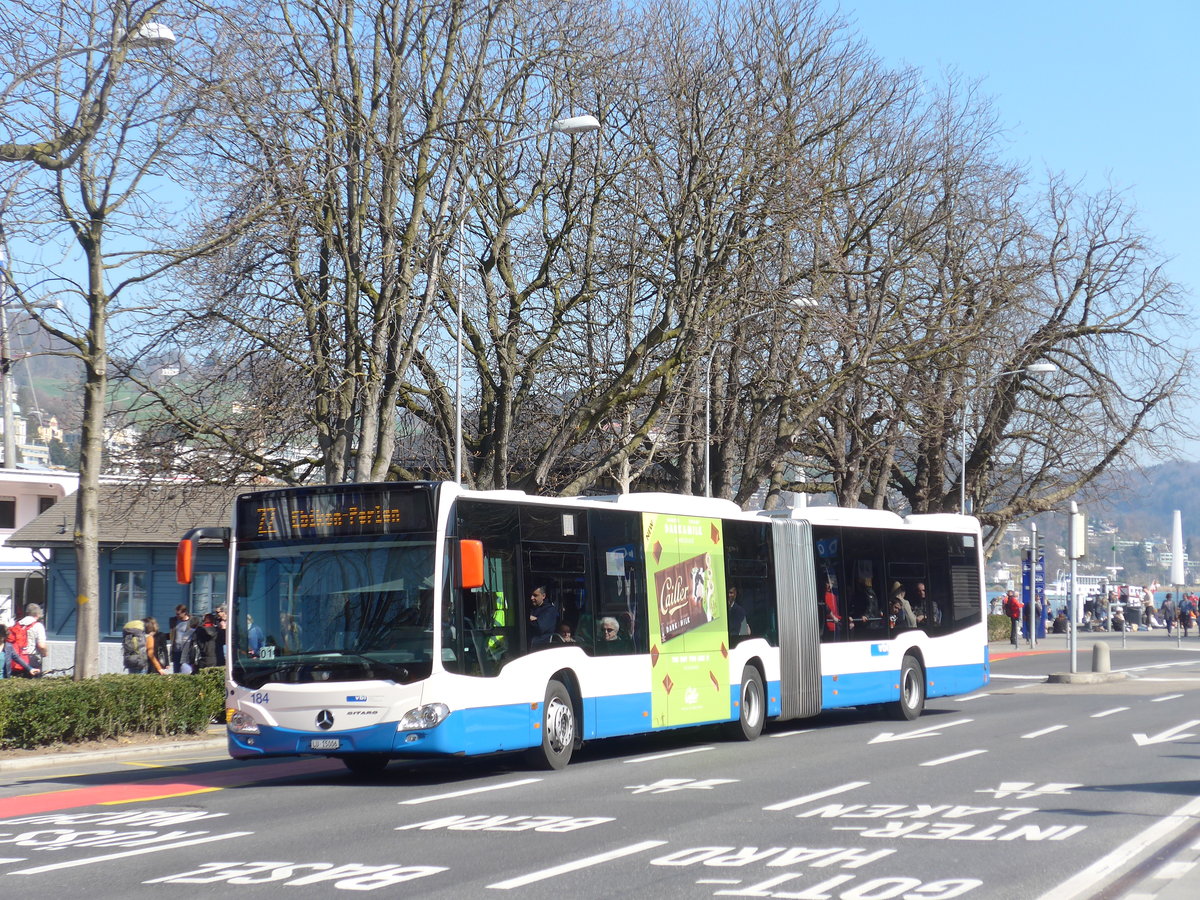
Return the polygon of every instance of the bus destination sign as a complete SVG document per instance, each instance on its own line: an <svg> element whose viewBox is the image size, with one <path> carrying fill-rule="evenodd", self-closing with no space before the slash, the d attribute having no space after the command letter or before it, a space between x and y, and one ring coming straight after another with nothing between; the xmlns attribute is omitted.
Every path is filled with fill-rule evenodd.
<svg viewBox="0 0 1200 900"><path fill-rule="evenodd" d="M388 534L429 531L433 528L429 505L432 498L428 489L396 489L384 485L367 487L315 488L265 492L243 495L238 500L238 539L244 541L281 540Z"/></svg>

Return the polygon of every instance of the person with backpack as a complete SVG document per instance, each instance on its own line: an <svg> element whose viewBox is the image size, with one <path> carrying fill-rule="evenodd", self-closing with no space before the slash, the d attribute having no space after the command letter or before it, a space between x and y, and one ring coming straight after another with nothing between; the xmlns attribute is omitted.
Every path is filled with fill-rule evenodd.
<svg viewBox="0 0 1200 900"><path fill-rule="evenodd" d="M124 667L129 674L145 674L149 666L147 654L145 628L143 620L139 618L126 622L122 630L122 651Z"/></svg>
<svg viewBox="0 0 1200 900"><path fill-rule="evenodd" d="M32 666L22 650L25 641L23 629L16 625L8 626L0 624L0 647L3 651L2 666L0 666L0 678L21 677L37 677L41 671ZM9 637L10 633L14 635L10 641Z"/></svg>
<svg viewBox="0 0 1200 900"><path fill-rule="evenodd" d="M1004 614L1010 618L1010 640L1014 647L1018 647L1021 617L1023 606L1022 602L1018 599L1015 590L1009 590L1003 604Z"/></svg>
<svg viewBox="0 0 1200 900"><path fill-rule="evenodd" d="M221 665L219 651L219 631L215 623L213 614L209 613L204 615L202 622L193 632L192 639L197 649L197 665L199 669L216 667Z"/></svg>
<svg viewBox="0 0 1200 900"><path fill-rule="evenodd" d="M45 670L45 662L49 652L45 627L42 622L43 614L42 607L36 603L30 603L25 606L25 614L12 628L23 629L25 638L24 645L20 647L21 655L33 669L40 671Z"/></svg>

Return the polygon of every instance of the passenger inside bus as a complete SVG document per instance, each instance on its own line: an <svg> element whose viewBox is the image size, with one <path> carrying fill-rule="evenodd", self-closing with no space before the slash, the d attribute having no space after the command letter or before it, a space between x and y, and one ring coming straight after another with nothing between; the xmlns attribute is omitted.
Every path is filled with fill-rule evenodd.
<svg viewBox="0 0 1200 900"><path fill-rule="evenodd" d="M621 628L616 617L606 616L599 619L599 639L596 645L597 653L611 655L629 653L632 649L632 640L621 633Z"/></svg>
<svg viewBox="0 0 1200 900"><path fill-rule="evenodd" d="M751 634L750 628L745 610L739 602L739 588L735 585L730 585L727 589L728 629L731 639L736 636L742 636Z"/></svg>
<svg viewBox="0 0 1200 900"><path fill-rule="evenodd" d="M822 615L826 631L831 632L836 632L842 620L835 583L831 575L826 574L822 591L822 602L824 607Z"/></svg>
<svg viewBox="0 0 1200 900"><path fill-rule="evenodd" d="M872 576L864 575L859 578L856 584L853 605L851 611L851 618L876 627L882 623L882 617L878 597L874 589Z"/></svg>
<svg viewBox="0 0 1200 900"><path fill-rule="evenodd" d="M559 613L557 607L548 600L546 588L542 586L538 586L531 591L527 613L527 630L529 642L531 648L549 644L551 637L555 632L559 619Z"/></svg>
<svg viewBox="0 0 1200 900"><path fill-rule="evenodd" d="M917 620L913 610L907 599L905 588L898 582L893 582L890 593L890 601L891 607L889 615L889 625L893 628L917 628Z"/></svg>
<svg viewBox="0 0 1200 900"><path fill-rule="evenodd" d="M913 595L910 602L917 620L918 625L923 625L927 627L931 624L940 625L942 619L940 606L934 603L927 595L927 590L924 582L917 582L913 590Z"/></svg>

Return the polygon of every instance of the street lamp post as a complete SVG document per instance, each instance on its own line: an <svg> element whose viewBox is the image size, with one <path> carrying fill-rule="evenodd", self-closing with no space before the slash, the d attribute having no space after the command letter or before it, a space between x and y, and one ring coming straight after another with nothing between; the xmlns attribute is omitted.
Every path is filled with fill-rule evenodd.
<svg viewBox="0 0 1200 900"><path fill-rule="evenodd" d="M456 331L455 412L454 460L455 482L461 486L463 445L462 422L463 307L465 296L465 247L466 175L461 182L458 209L458 263ZM484 153L484 158L504 148L550 134L576 135L598 130L600 126L598 119L590 114L556 120L546 129L501 142Z"/></svg>
<svg viewBox="0 0 1200 900"><path fill-rule="evenodd" d="M966 465L967 461L966 444L967 428L971 410L971 403L970 396L966 395L964 405L962 426L960 432L960 513L965 515L967 511L966 504ZM1055 363L1047 362L1029 364L1021 369L1001 372L977 386L978 390L996 383L1006 377L1014 375L1040 375L1058 371L1059 367Z"/></svg>
<svg viewBox="0 0 1200 900"><path fill-rule="evenodd" d="M10 355L7 316L7 287L8 273L7 258L4 248L0 245L0 399L2 403L3 425L3 468L15 468L17 462L13 405L12 360Z"/></svg>

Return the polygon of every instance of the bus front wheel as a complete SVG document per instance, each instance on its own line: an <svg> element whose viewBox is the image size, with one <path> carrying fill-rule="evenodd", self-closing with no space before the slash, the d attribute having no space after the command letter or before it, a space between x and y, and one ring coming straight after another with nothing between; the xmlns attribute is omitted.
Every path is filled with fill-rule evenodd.
<svg viewBox="0 0 1200 900"><path fill-rule="evenodd" d="M749 665L743 670L741 681L738 722L731 725L729 730L734 737L751 742L760 736L764 726L765 714L764 688L761 675L755 667Z"/></svg>
<svg viewBox="0 0 1200 900"><path fill-rule="evenodd" d="M564 768L572 757L577 734L576 716L571 697L565 686L556 679L548 683L544 704L541 727L541 746L529 751L530 763L536 767L556 770Z"/></svg>
<svg viewBox="0 0 1200 900"><path fill-rule="evenodd" d="M900 676L900 697L893 708L895 718L903 720L915 720L922 714L925 703L925 676L923 668L916 658L907 654L903 660Z"/></svg>

